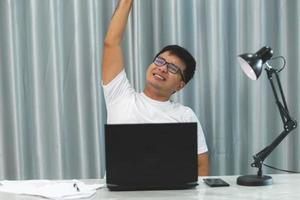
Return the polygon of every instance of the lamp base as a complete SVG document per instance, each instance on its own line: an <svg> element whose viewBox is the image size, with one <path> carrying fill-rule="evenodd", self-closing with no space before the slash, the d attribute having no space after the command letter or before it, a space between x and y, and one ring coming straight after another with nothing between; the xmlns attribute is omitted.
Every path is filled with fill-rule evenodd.
<svg viewBox="0 0 300 200"><path fill-rule="evenodd" d="M271 176L261 175L263 176L253 175L246 175L242 176L239 176L237 179L237 183L238 185L249 186L261 186L270 185L274 182L273 181Z"/></svg>

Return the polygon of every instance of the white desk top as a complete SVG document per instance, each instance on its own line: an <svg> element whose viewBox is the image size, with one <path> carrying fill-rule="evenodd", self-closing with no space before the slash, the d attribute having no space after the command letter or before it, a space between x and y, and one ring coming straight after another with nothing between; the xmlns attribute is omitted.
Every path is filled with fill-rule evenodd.
<svg viewBox="0 0 300 200"><path fill-rule="evenodd" d="M96 196L92 199L119 200L119 199L126 200L170 200L197 200L195 199L204 200L236 200L234 199L243 200L264 200L268 199L277 200L300 200L300 174L280 174L276 175L271 175L273 179L273 185L267 186L256 186L254 187L240 186L236 184L236 180L237 176L219 176L231 185L227 187L212 188L206 185L202 181L203 177L199 177L199 185L196 189L184 190L168 190L146 191L115 192L111 192L106 188L98 189ZM22 196L0 193L0 199L11 200L27 200L40 199L37 198ZM98 180L85 180L86 183L104 183L106 180L100 179Z"/></svg>

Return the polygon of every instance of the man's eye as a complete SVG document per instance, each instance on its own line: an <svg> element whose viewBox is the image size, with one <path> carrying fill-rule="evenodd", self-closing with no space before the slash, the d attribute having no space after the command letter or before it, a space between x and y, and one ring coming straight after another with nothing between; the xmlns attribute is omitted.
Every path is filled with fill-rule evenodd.
<svg viewBox="0 0 300 200"><path fill-rule="evenodd" d="M176 72L177 71L177 67L174 65L171 64L168 66L171 70Z"/></svg>
<svg viewBox="0 0 300 200"><path fill-rule="evenodd" d="M158 59L157 62L158 64L163 65L165 63L164 60Z"/></svg>

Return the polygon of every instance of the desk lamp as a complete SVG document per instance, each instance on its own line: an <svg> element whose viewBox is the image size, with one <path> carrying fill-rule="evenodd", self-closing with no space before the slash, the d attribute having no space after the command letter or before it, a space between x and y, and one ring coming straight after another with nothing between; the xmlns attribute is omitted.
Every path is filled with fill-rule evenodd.
<svg viewBox="0 0 300 200"><path fill-rule="evenodd" d="M270 60L273 55L273 50L269 47L265 46L253 54L246 53L238 56L238 61L241 67L244 72L249 78L253 80L257 80L262 72L263 66L265 66L265 70L270 83L283 124L283 130L279 136L268 146L253 156L254 160L250 167L254 167L258 168L257 175L249 175L239 176L237 179L237 185L254 186L259 186L268 185L272 184L272 176L263 175L262 170L262 166L264 161L269 155L281 142L291 131L297 127L297 122L291 118L289 112L284 95L278 73L285 67L285 61L284 57L280 56L275 58L281 58L284 60L284 64L282 68L278 69L273 68L269 65L267 61ZM276 82L278 89L275 88L274 82ZM278 95L277 90L279 90L280 98Z"/></svg>

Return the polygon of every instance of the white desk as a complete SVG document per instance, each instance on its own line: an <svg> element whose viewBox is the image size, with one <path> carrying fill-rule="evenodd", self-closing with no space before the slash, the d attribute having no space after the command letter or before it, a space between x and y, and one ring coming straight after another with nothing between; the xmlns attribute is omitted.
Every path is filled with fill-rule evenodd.
<svg viewBox="0 0 300 200"><path fill-rule="evenodd" d="M99 189L96 195L93 199L98 200L98 199L109 200L120 200L118 199L127 200L191 200L236 200L268 200L266 199L275 200L300 200L300 174L284 174L280 175L272 175L273 179L273 185L267 186L252 187L240 186L236 184L236 180L237 176L219 176L231 185L229 187L211 188L204 184L201 177L199 177L199 185L196 189L186 190L174 190L152 191L110 192L107 188ZM27 200L40 199L38 198L20 196L2 193L0 193L0 200ZM86 183L104 183L106 180L101 179L99 180L85 180Z"/></svg>

